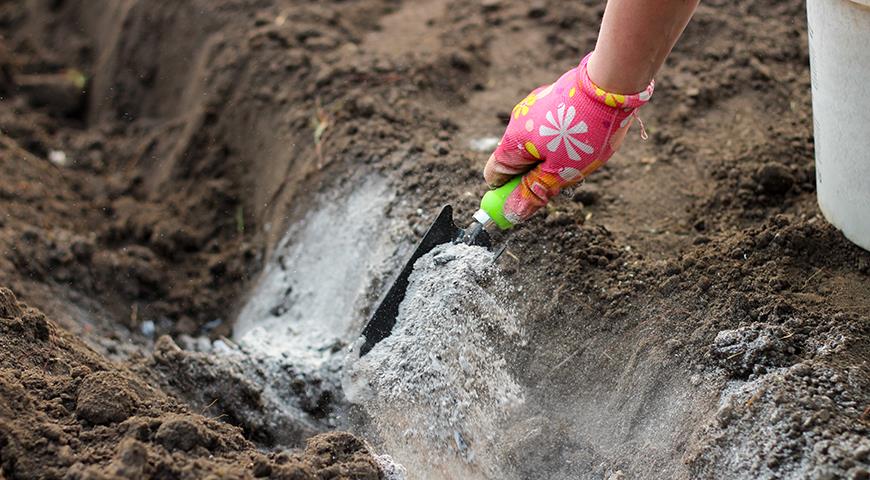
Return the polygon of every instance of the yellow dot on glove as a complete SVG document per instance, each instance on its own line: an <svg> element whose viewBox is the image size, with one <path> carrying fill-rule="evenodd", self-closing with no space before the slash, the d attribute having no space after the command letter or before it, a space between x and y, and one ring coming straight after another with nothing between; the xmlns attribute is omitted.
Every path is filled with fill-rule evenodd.
<svg viewBox="0 0 870 480"><path fill-rule="evenodd" d="M527 141L524 146L527 152L533 156L535 158L539 160L541 159L541 157L538 150L535 145L531 142Z"/></svg>

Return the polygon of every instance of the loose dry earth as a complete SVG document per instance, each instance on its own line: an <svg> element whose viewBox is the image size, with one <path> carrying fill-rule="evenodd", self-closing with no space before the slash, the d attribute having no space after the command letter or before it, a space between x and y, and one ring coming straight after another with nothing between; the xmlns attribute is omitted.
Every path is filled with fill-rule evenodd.
<svg viewBox="0 0 870 480"><path fill-rule="evenodd" d="M383 478L375 453L390 452L389 419L348 403L338 381L343 353L406 251L445 202L467 218L484 190L480 172L488 154L471 148L473 140L501 135L510 108L534 86L551 81L592 48L604 2L543 0L334 0L319 2L264 0L0 0L0 467L0 478L201 478L206 477ZM432 461L397 452L412 478L443 478L451 470L519 478L870 478L870 254L850 244L822 218L815 202L811 108L804 4L801 0L705 1L659 77L653 102L640 113L651 138L643 143L636 131L608 167L500 240L509 248L496 265L523 340L493 339L501 369L520 390L523 405L488 423L484 462L461 435ZM318 336L317 367L252 335L260 315L300 320L307 301L336 320L335 338ZM268 277L288 283L271 308L250 307L267 286ZM360 213L330 223L320 213L346 210ZM377 209L364 210L348 199L378 197ZM316 295L336 290L334 304Z"/></svg>

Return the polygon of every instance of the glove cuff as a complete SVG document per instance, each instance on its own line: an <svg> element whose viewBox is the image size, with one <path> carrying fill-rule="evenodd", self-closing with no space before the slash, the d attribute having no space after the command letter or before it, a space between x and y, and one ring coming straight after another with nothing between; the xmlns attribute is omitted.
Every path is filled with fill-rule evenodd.
<svg viewBox="0 0 870 480"><path fill-rule="evenodd" d="M600 103L613 108L619 108L630 111L639 107L647 103L653 94L655 82L653 79L643 91L632 94L621 94L606 91L595 84L588 75L587 66L592 53L591 52L582 59L578 68L578 82L581 90L589 97Z"/></svg>

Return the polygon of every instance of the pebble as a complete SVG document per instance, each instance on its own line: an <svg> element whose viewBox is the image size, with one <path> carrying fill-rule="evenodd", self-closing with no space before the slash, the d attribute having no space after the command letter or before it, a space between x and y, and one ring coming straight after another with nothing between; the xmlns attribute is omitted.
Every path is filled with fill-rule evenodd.
<svg viewBox="0 0 870 480"><path fill-rule="evenodd" d="M531 18L540 18L546 15L547 11L547 8L545 3L541 1L536 1L531 5L527 11L527 15Z"/></svg>
<svg viewBox="0 0 870 480"><path fill-rule="evenodd" d="M150 338L154 336L156 330L155 323L151 320L147 320L142 322L140 326L140 330L143 335Z"/></svg>
<svg viewBox="0 0 870 480"><path fill-rule="evenodd" d="M474 151L489 153L493 151L497 147L500 140L499 138L494 136L488 137L481 137L470 140L469 145L470 149Z"/></svg>
<svg viewBox="0 0 870 480"><path fill-rule="evenodd" d="M502 6L502 0L481 0L481 6L482 10L486 12L499 10Z"/></svg>
<svg viewBox="0 0 870 480"><path fill-rule="evenodd" d="M68 158L65 152L58 150L51 150L48 155L49 161L55 165L61 167L66 167L68 164Z"/></svg>
<svg viewBox="0 0 870 480"><path fill-rule="evenodd" d="M450 149L446 143L438 141L432 143L432 148L433 152L440 156L444 156L450 153Z"/></svg>
<svg viewBox="0 0 870 480"><path fill-rule="evenodd" d="M716 414L716 417L721 427L723 427L727 425L731 418L733 413L733 407L731 403L726 403L720 407Z"/></svg>

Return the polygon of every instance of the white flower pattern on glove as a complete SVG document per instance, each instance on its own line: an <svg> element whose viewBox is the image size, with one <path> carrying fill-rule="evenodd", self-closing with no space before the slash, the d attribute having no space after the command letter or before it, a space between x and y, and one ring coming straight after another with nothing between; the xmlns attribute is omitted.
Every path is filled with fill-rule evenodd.
<svg viewBox="0 0 870 480"><path fill-rule="evenodd" d="M546 119L554 128L543 125L539 127L539 135L546 137L555 137L546 144L547 149L551 152L556 152L560 144L564 144L567 153L570 159L576 161L580 160L580 156L575 147L587 154L593 154L594 150L592 146L582 142L572 135L586 133L588 128L585 122L581 120L576 125L570 126L576 114L574 106L567 107L567 111L564 103L560 103L557 108L555 119L551 110L546 113Z"/></svg>

